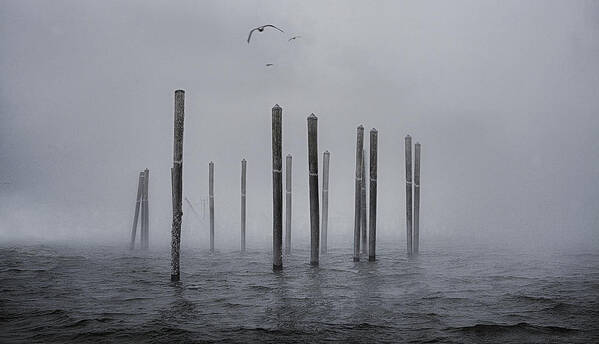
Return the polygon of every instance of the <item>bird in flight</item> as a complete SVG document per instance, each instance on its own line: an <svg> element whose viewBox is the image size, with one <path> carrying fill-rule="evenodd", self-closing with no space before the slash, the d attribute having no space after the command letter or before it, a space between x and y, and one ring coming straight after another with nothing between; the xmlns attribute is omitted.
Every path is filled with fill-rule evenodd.
<svg viewBox="0 0 599 344"><path fill-rule="evenodd" d="M257 30L259 32L263 32L266 27L271 27L281 32L285 32L273 25L268 24L252 29L249 33L249 35L247 41L249 44L253 32Z"/></svg>
<svg viewBox="0 0 599 344"><path fill-rule="evenodd" d="M301 36L294 36L290 38L289 39L288 41L294 40L298 38L301 38Z"/></svg>
<svg viewBox="0 0 599 344"><path fill-rule="evenodd" d="M269 67L275 65L272 63L267 63L266 66Z"/></svg>

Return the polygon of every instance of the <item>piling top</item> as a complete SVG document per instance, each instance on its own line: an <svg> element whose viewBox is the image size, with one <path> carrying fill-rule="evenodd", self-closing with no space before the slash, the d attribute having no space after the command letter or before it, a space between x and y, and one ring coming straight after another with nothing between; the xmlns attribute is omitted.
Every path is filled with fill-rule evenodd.
<svg viewBox="0 0 599 344"><path fill-rule="evenodd" d="M242 162L246 162L246 161L245 157L243 160L242 158Z"/></svg>
<svg viewBox="0 0 599 344"><path fill-rule="evenodd" d="M421 145L418 141L417 143L416 141L415 146L421 146Z"/></svg>
<svg viewBox="0 0 599 344"><path fill-rule="evenodd" d="M326 154L330 154L328 150L327 150L323 153Z"/></svg>
<svg viewBox="0 0 599 344"><path fill-rule="evenodd" d="M177 89L179 90L175 90L175 93L185 93L185 91L181 89Z"/></svg>
<svg viewBox="0 0 599 344"><path fill-rule="evenodd" d="M317 120L317 116L313 113L307 117L309 118L307 119L312 120Z"/></svg>
<svg viewBox="0 0 599 344"><path fill-rule="evenodd" d="M408 133L408 136L407 134L405 138L407 139L411 139L411 137Z"/></svg>
<svg viewBox="0 0 599 344"><path fill-rule="evenodd" d="M376 133L378 133L378 130L376 128L372 128L371 131L371 132Z"/></svg>
<svg viewBox="0 0 599 344"><path fill-rule="evenodd" d="M290 158L293 156L291 154L286 154L288 155L285 157Z"/></svg>
<svg viewBox="0 0 599 344"><path fill-rule="evenodd" d="M357 128L359 131L360 129L363 130L363 128L364 128L362 124L360 124Z"/></svg>
<svg viewBox="0 0 599 344"><path fill-rule="evenodd" d="M276 105L272 108L275 109L281 109L281 108L278 104L274 104Z"/></svg>
<svg viewBox="0 0 599 344"><path fill-rule="evenodd" d="M211 161L210 160L209 165L213 165L213 162Z"/></svg>

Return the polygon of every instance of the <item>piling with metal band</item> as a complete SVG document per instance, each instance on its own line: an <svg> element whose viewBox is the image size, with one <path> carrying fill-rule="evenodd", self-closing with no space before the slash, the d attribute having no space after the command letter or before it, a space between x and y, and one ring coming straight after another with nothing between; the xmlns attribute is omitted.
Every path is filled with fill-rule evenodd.
<svg viewBox="0 0 599 344"><path fill-rule="evenodd" d="M413 237L413 253L418 255L419 251L419 217L420 195L420 157L421 147L420 143L416 143L415 146L414 176L414 210Z"/></svg>
<svg viewBox="0 0 599 344"><path fill-rule="evenodd" d="M214 163L211 161L209 164L209 201L210 223L210 253L214 253L215 251L214 236L215 238L214 227L215 220L214 217Z"/></svg>
<svg viewBox="0 0 599 344"><path fill-rule="evenodd" d="M328 150L323 153L323 174L322 181L323 179L322 190L322 209L321 232L321 244L320 249L323 254L327 252L328 220L328 201L329 179L329 170L330 154Z"/></svg>
<svg viewBox="0 0 599 344"><path fill-rule="evenodd" d="M175 90L175 97L174 122L174 142L173 157L172 180L173 216L171 236L171 281L180 281L180 246L181 232L182 210L182 196L183 192L182 175L183 137L184 125L184 90Z"/></svg>
<svg viewBox="0 0 599 344"><path fill-rule="evenodd" d="M272 152L273 174L273 271L282 270L283 266L282 259L282 171L282 108L277 104L272 109Z"/></svg>
<svg viewBox="0 0 599 344"><path fill-rule="evenodd" d="M285 253L290 255L291 251L291 229L292 207L292 157L290 153L286 157L286 168L285 166L286 174L286 190L285 217Z"/></svg>
<svg viewBox="0 0 599 344"><path fill-rule="evenodd" d="M317 135L317 117L313 114L307 117L308 135L308 154L309 176L310 217L311 247L310 264L317 267L319 263L319 237L320 233L319 228L319 213L318 180L318 158Z"/></svg>
<svg viewBox="0 0 599 344"><path fill-rule="evenodd" d="M378 141L378 132L374 127L370 132L370 165L369 163L370 171L370 182L369 189L370 193L369 198L369 242L368 240L369 247L368 251L369 261L375 261L376 257L376 217L377 195L377 171L378 155L377 151Z"/></svg>
<svg viewBox="0 0 599 344"><path fill-rule="evenodd" d="M407 135L405 138L405 155L406 177L406 227L407 249L407 255L412 257L412 234L413 236L412 229L412 145L411 136Z"/></svg>
<svg viewBox="0 0 599 344"><path fill-rule="evenodd" d="M140 211L140 207L142 190L144 174L145 173L141 172L139 173L138 182L138 187L136 201L134 217L132 229L131 233L130 248L131 250L134 249L138 220Z"/></svg>
<svg viewBox="0 0 599 344"><path fill-rule="evenodd" d="M354 219L354 244L353 261L357 262L360 258L360 240L361 218L361 194L362 172L363 141L364 128L361 124L357 129L356 154L355 181L355 196Z"/></svg>
<svg viewBox="0 0 599 344"><path fill-rule="evenodd" d="M360 214L361 222L361 250L362 254L366 255L368 254L367 239L368 226L367 217L367 184L368 180L366 172L366 151L367 150L363 149L361 174L362 172L361 189L361 216Z"/></svg>
<svg viewBox="0 0 599 344"><path fill-rule="evenodd" d="M246 252L246 161L244 158L241 162L241 252Z"/></svg>

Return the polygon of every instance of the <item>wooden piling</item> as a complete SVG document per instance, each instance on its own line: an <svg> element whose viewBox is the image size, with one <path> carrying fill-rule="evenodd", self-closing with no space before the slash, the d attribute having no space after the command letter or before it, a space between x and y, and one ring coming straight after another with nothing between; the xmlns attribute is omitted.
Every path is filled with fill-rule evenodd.
<svg viewBox="0 0 599 344"><path fill-rule="evenodd" d="M139 172L138 183L138 187L136 201L135 210L132 229L131 233L130 248L133 251L134 247L136 236L137 227L140 210L141 196L142 192L143 180L144 176L143 172Z"/></svg>
<svg viewBox="0 0 599 344"><path fill-rule="evenodd" d="M282 108L277 104L272 109L272 148L273 178L273 271L282 270L283 266L282 259L282 170Z"/></svg>
<svg viewBox="0 0 599 344"><path fill-rule="evenodd" d="M285 217L285 254L289 255L291 252L291 229L292 207L292 157L290 153L286 157L286 168L285 166L286 174L286 188Z"/></svg>
<svg viewBox="0 0 599 344"><path fill-rule="evenodd" d="M182 183L182 170L184 119L184 90L175 90L175 97L174 124L174 146L173 155L172 182L173 186L172 190L173 206L174 204L171 237L171 281L180 281L180 243L181 235L182 207L183 184Z"/></svg>
<svg viewBox="0 0 599 344"><path fill-rule="evenodd" d="M243 254L246 250L246 161L244 158L241 162L241 251Z"/></svg>
<svg viewBox="0 0 599 344"><path fill-rule="evenodd" d="M317 118L313 113L307 118L308 134L308 153L309 175L310 217L311 239L311 247L310 264L313 266L319 266L319 246L320 242L319 237L320 233L319 228L319 213L318 180L318 158L317 135Z"/></svg>
<svg viewBox="0 0 599 344"><path fill-rule="evenodd" d="M211 161L209 164L209 201L210 223L210 253L215 253L215 249L214 238L215 237L214 228L215 221L214 216L214 163Z"/></svg>
<svg viewBox="0 0 599 344"><path fill-rule="evenodd" d="M405 155L406 177L406 227L407 249L407 255L412 257L412 250L413 246L412 235L413 235L412 230L412 145L411 136L407 135L405 138Z"/></svg>
<svg viewBox="0 0 599 344"><path fill-rule="evenodd" d="M357 263L360 259L360 240L361 218L361 194L362 172L363 141L364 128L361 124L357 129L356 156L355 181L355 188L354 235L354 246L353 261Z"/></svg>
<svg viewBox="0 0 599 344"><path fill-rule="evenodd" d="M416 143L415 146L414 176L414 207L413 240L413 254L417 255L419 252L419 218L420 196L420 155L421 147L420 143Z"/></svg>
<svg viewBox="0 0 599 344"><path fill-rule="evenodd" d="M361 250L362 254L366 255L368 254L367 237L368 228L367 215L367 195L366 186L368 181L366 171L366 154L363 148L361 174L362 172L361 189L361 216L360 214L361 222Z"/></svg>
<svg viewBox="0 0 599 344"><path fill-rule="evenodd" d="M143 195L142 200L143 210L142 212L144 220L144 228L142 232L143 236L141 241L142 247L146 251L149 247L149 170L145 168L144 173L144 180Z"/></svg>
<svg viewBox="0 0 599 344"><path fill-rule="evenodd" d="M321 253L325 254L327 252L328 222L328 201L329 179L329 170L330 154L328 150L323 153L323 174L322 181L323 179L322 190L322 209L321 232L321 243L320 250L321 248Z"/></svg>
<svg viewBox="0 0 599 344"><path fill-rule="evenodd" d="M370 162L369 166L370 174L370 182L369 189L370 193L369 198L369 247L368 251L369 261L376 261L376 222L377 192L377 174L378 152L378 132L374 127L370 132Z"/></svg>

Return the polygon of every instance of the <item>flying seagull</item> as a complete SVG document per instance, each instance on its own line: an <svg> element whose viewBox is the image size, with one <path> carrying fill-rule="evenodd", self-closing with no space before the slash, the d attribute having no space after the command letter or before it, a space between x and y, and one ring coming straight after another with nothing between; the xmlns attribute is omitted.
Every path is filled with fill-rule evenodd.
<svg viewBox="0 0 599 344"><path fill-rule="evenodd" d="M267 63L266 65L267 67L275 65L272 63Z"/></svg>
<svg viewBox="0 0 599 344"><path fill-rule="evenodd" d="M256 31L263 32L266 27L271 27L281 32L285 32L273 25L268 24L252 29L249 33L249 35L247 41L249 45L250 41L253 32Z"/></svg>
<svg viewBox="0 0 599 344"><path fill-rule="evenodd" d="M298 38L301 38L301 36L294 36L290 38L289 39L288 41L294 40Z"/></svg>

